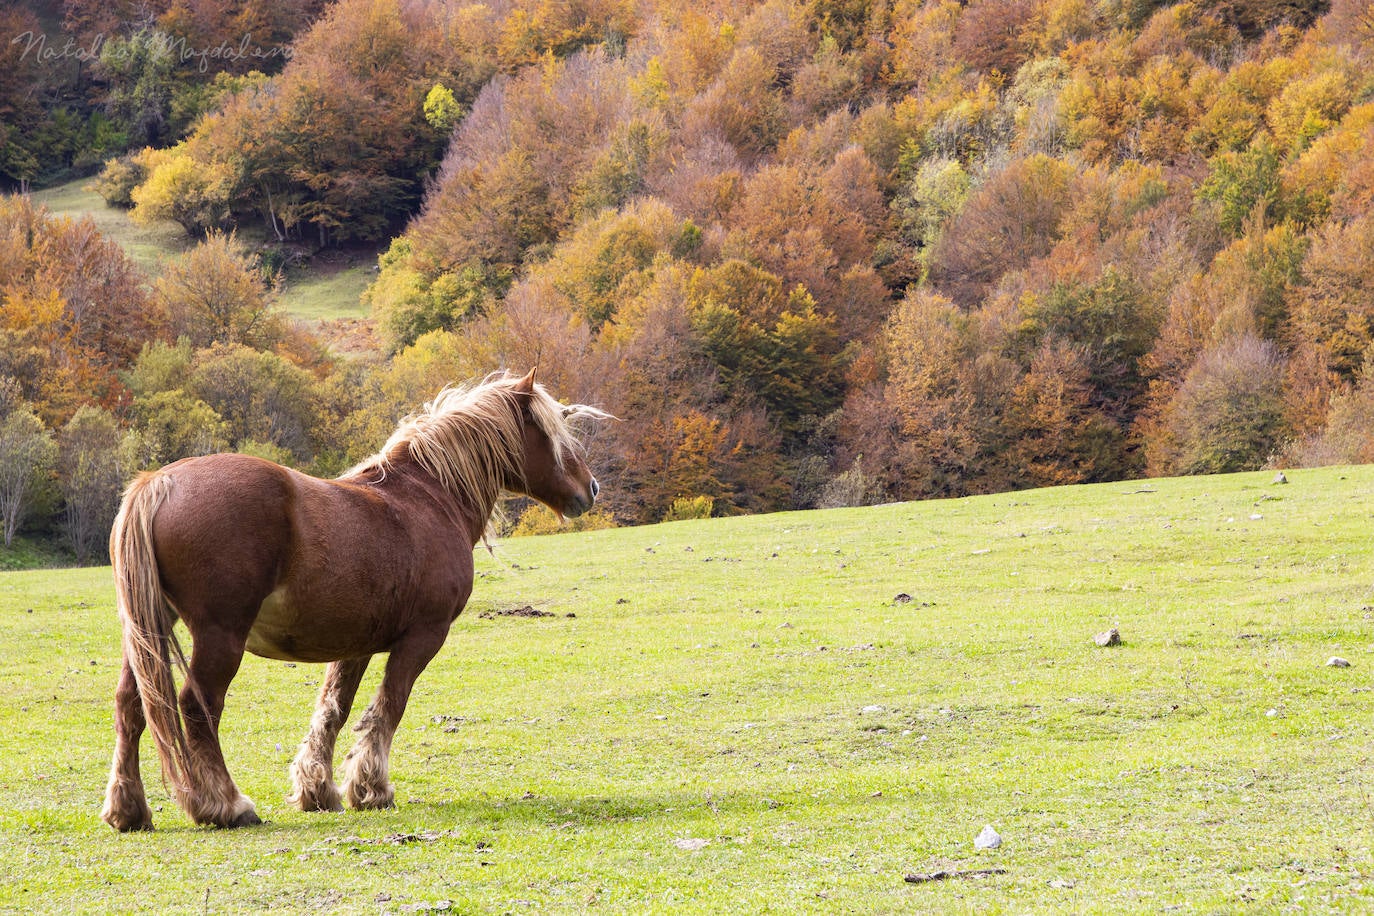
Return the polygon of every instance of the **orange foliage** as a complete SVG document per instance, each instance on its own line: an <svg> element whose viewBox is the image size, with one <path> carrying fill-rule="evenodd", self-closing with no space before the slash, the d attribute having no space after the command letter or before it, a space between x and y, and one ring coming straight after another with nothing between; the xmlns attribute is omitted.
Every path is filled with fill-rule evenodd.
<svg viewBox="0 0 1374 916"><path fill-rule="evenodd" d="M0 290L0 334L5 338L0 350L0 374L18 378L24 398L34 404L47 426L62 426L81 404L94 403L112 407L119 403L124 391L115 374L132 363L142 344L160 331L159 312L148 303L139 276L117 245L101 237L90 220L55 219L25 198L0 198L0 275L6 278Z"/></svg>

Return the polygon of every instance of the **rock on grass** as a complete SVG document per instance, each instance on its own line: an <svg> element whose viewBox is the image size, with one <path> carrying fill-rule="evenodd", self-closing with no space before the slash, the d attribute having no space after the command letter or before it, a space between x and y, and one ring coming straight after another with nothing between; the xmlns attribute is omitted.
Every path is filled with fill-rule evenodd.
<svg viewBox="0 0 1374 916"><path fill-rule="evenodd" d="M1093 638L1096 645L1100 647L1106 647L1122 645L1122 639L1118 629L1114 627L1106 631L1098 634Z"/></svg>
<svg viewBox="0 0 1374 916"><path fill-rule="evenodd" d="M991 825L986 825L974 840L975 848L982 850L998 848L1002 842L1002 838Z"/></svg>

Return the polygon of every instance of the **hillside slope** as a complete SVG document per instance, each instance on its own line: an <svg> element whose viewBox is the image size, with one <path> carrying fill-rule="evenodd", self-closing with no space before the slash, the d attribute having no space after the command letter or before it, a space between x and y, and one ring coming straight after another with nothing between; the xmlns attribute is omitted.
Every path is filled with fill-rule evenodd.
<svg viewBox="0 0 1374 916"><path fill-rule="evenodd" d="M151 278L156 277L167 261L191 249L194 245L181 228L169 222L144 226L132 221L127 211L107 206L98 193L91 189L89 178L34 192L32 198L55 215L74 219L91 218L102 235L118 243L132 261ZM360 252L330 251L317 260L292 269L286 274L279 301L280 307L290 316L313 323L345 319L360 320L368 317L368 309L361 301L361 295L371 281L375 254L369 250ZM257 230L250 230L242 237L250 241Z"/></svg>

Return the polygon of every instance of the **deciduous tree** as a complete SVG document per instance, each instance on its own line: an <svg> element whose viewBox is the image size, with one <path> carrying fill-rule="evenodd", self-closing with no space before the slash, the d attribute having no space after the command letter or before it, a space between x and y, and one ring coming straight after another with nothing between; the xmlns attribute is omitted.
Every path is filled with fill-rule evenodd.
<svg viewBox="0 0 1374 916"><path fill-rule="evenodd" d="M173 335L186 338L195 348L231 343L262 349L268 349L284 335L283 319L276 309L277 277L266 277L257 257L247 254L234 234L212 233L193 249L168 263L154 285L154 296L168 315Z"/></svg>
<svg viewBox="0 0 1374 916"><path fill-rule="evenodd" d="M52 435L28 406L21 404L9 409L0 420L0 520L3 524L4 545L8 547L30 511L35 494L52 473L58 451Z"/></svg>
<svg viewBox="0 0 1374 916"><path fill-rule="evenodd" d="M1050 252L1071 199L1073 169L1066 162L1041 155L1014 161L970 193L968 200L943 233L930 258L931 277L940 289L945 290L957 301L967 305L976 302L1008 269L1021 268Z"/></svg>
<svg viewBox="0 0 1374 916"><path fill-rule="evenodd" d="M1288 431L1284 423L1283 382L1283 360L1274 344L1250 333L1223 341L1203 353L1188 374L1165 415L1172 455L1167 467L1174 473L1197 474L1223 473L1260 468L1283 447Z"/></svg>
<svg viewBox="0 0 1374 916"><path fill-rule="evenodd" d="M119 505L120 495L128 470L123 449L124 435L111 414L99 408L86 406L78 410L62 429L58 437L58 480L63 502L63 528L79 563L105 559L110 529Z"/></svg>

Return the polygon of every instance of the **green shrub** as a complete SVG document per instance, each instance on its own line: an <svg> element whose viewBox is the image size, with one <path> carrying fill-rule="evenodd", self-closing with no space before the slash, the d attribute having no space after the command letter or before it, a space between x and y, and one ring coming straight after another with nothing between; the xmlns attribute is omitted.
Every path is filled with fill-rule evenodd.
<svg viewBox="0 0 1374 916"><path fill-rule="evenodd" d="M134 206L132 191L146 179L146 173L133 153L106 160L103 168L94 181L94 188L105 201L108 206L127 210Z"/></svg>

